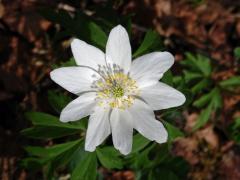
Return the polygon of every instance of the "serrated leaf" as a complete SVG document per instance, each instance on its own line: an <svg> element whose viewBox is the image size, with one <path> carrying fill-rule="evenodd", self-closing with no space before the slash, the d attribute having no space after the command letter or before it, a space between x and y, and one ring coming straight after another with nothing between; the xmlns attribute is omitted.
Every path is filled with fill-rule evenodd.
<svg viewBox="0 0 240 180"><path fill-rule="evenodd" d="M97 151L97 155L99 160L103 166L109 169L115 169L113 168L120 169L123 167L123 163L121 158L120 157L119 158L120 154L117 150L112 147L105 147L101 148L97 148L96 153Z"/></svg>
<svg viewBox="0 0 240 180"><path fill-rule="evenodd" d="M181 64L189 68L189 70L195 73L198 72L202 73L205 77L209 77L211 74L212 69L211 66L210 59L202 55L198 54L194 56L194 55L190 53L186 53L186 58L185 60L181 62Z"/></svg>

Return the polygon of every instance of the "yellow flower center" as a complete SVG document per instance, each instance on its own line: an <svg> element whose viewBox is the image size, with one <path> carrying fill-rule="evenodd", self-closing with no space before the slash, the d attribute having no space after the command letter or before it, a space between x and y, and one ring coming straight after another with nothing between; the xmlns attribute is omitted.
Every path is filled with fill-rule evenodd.
<svg viewBox="0 0 240 180"><path fill-rule="evenodd" d="M103 78L99 79L95 83L97 90L97 96L96 100L97 100L99 106L103 106L104 107L108 106L112 108L126 109L126 108L131 106L133 104L135 97L134 95L138 95L139 91L135 80L134 80L127 75L121 72L116 72L118 73L109 74Z"/></svg>
<svg viewBox="0 0 240 180"><path fill-rule="evenodd" d="M119 98L123 96L124 94L124 89L120 86L116 85L118 86L113 87L112 92L112 93L115 98Z"/></svg>

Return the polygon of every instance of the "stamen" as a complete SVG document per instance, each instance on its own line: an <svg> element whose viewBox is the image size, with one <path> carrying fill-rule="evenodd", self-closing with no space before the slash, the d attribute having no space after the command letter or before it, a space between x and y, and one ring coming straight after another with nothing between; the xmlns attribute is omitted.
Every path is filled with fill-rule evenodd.
<svg viewBox="0 0 240 180"><path fill-rule="evenodd" d="M100 76L105 78L103 78L98 79L95 83L94 81L94 87L97 87L98 90L96 100L98 101L98 105L104 107L108 106L109 107L114 108L125 109L129 107L133 104L135 98L134 95L138 95L139 91L135 80L134 80L127 75L123 73L123 69L121 69L119 65L113 64L111 69L110 64L108 65L110 66L99 66L98 73L102 75Z"/></svg>

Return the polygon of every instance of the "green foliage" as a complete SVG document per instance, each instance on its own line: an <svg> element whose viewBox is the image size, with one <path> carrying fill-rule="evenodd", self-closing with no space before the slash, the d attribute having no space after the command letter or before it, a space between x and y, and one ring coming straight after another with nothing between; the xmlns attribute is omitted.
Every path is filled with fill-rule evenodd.
<svg viewBox="0 0 240 180"><path fill-rule="evenodd" d="M240 59L240 47L238 47L234 49L234 54L237 59Z"/></svg>
<svg viewBox="0 0 240 180"><path fill-rule="evenodd" d="M26 136L33 138L40 139L53 138L57 138L73 134L79 133L80 130L85 129L84 120L81 120L81 122L65 123L60 122L58 118L52 115L46 114L47 113L35 112L29 112L24 116L30 121L31 121L34 126L35 127L28 128L22 131L21 133Z"/></svg>
<svg viewBox="0 0 240 180"><path fill-rule="evenodd" d="M240 85L240 76L234 76L230 78L222 81L218 84L223 88L230 89L236 88L234 87L239 87Z"/></svg>
<svg viewBox="0 0 240 180"><path fill-rule="evenodd" d="M43 166L45 166L46 174L48 177L49 175L48 179L52 178L53 176L53 171L60 167L62 167L68 163L71 159L74 153L78 148L81 145L82 141L80 138L79 140L67 142L67 143L60 144L45 148L36 146L28 146L24 149L30 154L31 158L27 158L22 160L21 164L26 168L34 170L36 170L42 167Z"/></svg>
<svg viewBox="0 0 240 180"><path fill-rule="evenodd" d="M98 148L96 152L97 152L97 155L99 160L103 166L109 169L122 169L123 167L123 162L121 158L120 157L121 154L116 149L112 147L105 147L101 148Z"/></svg>
<svg viewBox="0 0 240 180"><path fill-rule="evenodd" d="M82 155L82 157L73 171L71 175L71 180L92 180L96 179L97 175L97 162L96 153L94 152L84 152Z"/></svg>
<svg viewBox="0 0 240 180"><path fill-rule="evenodd" d="M168 140L171 142L177 138L178 137L182 137L184 136L183 132L182 132L176 127L172 125L166 121L164 121L164 124L168 132Z"/></svg>
<svg viewBox="0 0 240 180"><path fill-rule="evenodd" d="M223 82L217 83L212 79L213 68L212 67L210 59L204 56L200 55L194 55L190 53L186 53L186 59L180 63L186 68L183 72L185 81L189 87L191 87L192 94L196 97L192 104L194 106L200 109L201 109L201 111L196 123L193 129L194 131L200 128L206 124L211 118L211 114L221 109L222 105L222 101L221 90L219 87L224 86L220 83L225 84L226 81L228 85L228 81L232 82L230 79Z"/></svg>
<svg viewBox="0 0 240 180"><path fill-rule="evenodd" d="M231 139L233 139L236 143L240 144L240 117L236 117L238 118L235 118L234 122L230 124L228 128L228 132L230 135Z"/></svg>
<svg viewBox="0 0 240 180"><path fill-rule="evenodd" d="M77 12L75 16L73 17L67 12L63 10L56 11L52 9L48 8L44 8L46 9L40 9L39 11L42 16L51 21L60 25L63 29L63 30L56 34L55 37L55 41L61 39L61 38L70 37L74 36L89 43L98 47L102 49L104 49L107 41L107 36L103 30L92 20L84 14L80 12Z"/></svg>
<svg viewBox="0 0 240 180"><path fill-rule="evenodd" d="M114 149L112 143L109 147L109 139L107 140L93 152L86 152L84 149L84 144L83 140L85 137L88 117L75 122L65 123L60 122L58 117L63 108L72 100L67 94L54 90L48 91L48 103L58 116L40 112L30 112L26 113L26 118L31 122L33 126L22 131L23 135L32 138L50 141L54 144L50 147L38 146L27 146L25 149L29 156L21 161L21 165L29 169L36 171L40 169L44 171L45 179L59 179L58 171L63 172L62 169L71 175L71 179L75 180L91 180L98 179L101 174L99 170L103 167L112 170L119 170L128 169L133 170L136 174L136 179L154 179L160 175L166 179L185 179L187 173L186 162L173 156L169 153L172 142L178 137L182 137L185 135L175 125L171 124L177 117L181 117L181 111L174 109L164 111L163 116L165 120L163 122L169 134L168 143L160 145L147 139L137 132L133 137L133 141L132 152L127 156L121 155L118 150ZM94 15L90 17L78 10L72 14L66 11L62 10L43 9L39 10L40 14L54 23L60 25L60 29L55 31L55 35L52 40L56 42L63 39L75 37L87 42L104 50L107 40L107 35L112 27L118 24L125 25L131 37L131 16L119 16L112 7L111 2L105 7L92 7L99 16ZM195 65L194 70L198 69L197 73L201 75L190 75L195 71L187 72L185 78L174 76L170 70L164 74L162 81L181 90L188 98L191 102L192 92L185 87L185 79L191 83L192 80L201 79L203 76L206 80L210 77L211 71L207 66L210 64L201 56L193 57L189 54L189 59L185 66ZM146 53L163 49L163 45L161 37L156 32L149 30L144 37L143 41L133 55L134 59ZM72 66L76 65L74 59L72 57L67 61L53 65L53 68ZM203 87L201 87L196 89L196 93L202 91Z"/></svg>
<svg viewBox="0 0 240 180"><path fill-rule="evenodd" d="M188 165L182 158L176 157L171 154L171 150L172 144L177 138L186 136L176 125L175 121L179 122L184 119L183 110L194 111L200 113L193 129L194 131L202 127L211 120L217 119L218 113L222 107L222 95L225 91L233 90L240 86L240 76L235 76L217 83L212 77L215 70L212 65L212 60L205 56L198 54L186 53L185 59L179 63L183 69L183 74L177 76L169 70L164 75L161 81L178 89L185 94L187 100L184 106L161 111L161 120L168 132L168 142L160 145L147 139L138 133L134 134L133 139L132 152L126 156L121 155L118 150L114 149L109 138L104 142L93 152L86 152L84 149L84 141L87 125L88 118L84 118L78 121L69 123L63 123L59 121L59 115L62 110L72 99L67 95L59 91L53 90L48 91L48 103L57 116L40 112L30 112L26 113L26 118L31 122L33 126L22 131L22 134L31 138L50 141L53 146L28 146L24 148L29 156L21 161L21 165L33 171L43 170L44 174L44 179L59 179L59 172L66 172L71 175L71 180L89 180L100 179L102 168L115 171L129 169L134 171L137 180L156 180L160 179L169 180L178 180L187 179ZM113 7L114 1L108 1L105 6L92 7L93 15L89 16L83 12L78 10L74 13L70 13L64 10L40 9L39 11L42 16L56 24L61 28L56 28L54 36L50 36L50 40L54 42L75 37L104 50L107 40L107 36L112 28L118 24L123 25L127 30L131 38L131 15L124 16L120 16ZM144 54L163 49L163 40L156 31L148 30L145 35L142 42L133 54L134 59ZM233 140L240 144L240 118L237 118L229 127L228 133ZM69 60L53 65L53 68L76 66L74 59L70 58ZM234 54L237 59L240 59L240 49L239 47L234 50ZM200 4L203 0L190 0L194 4Z"/></svg>
<svg viewBox="0 0 240 180"><path fill-rule="evenodd" d="M69 96L67 96L60 92L53 91L49 90L51 91L48 91L48 99L49 103L52 107L57 113L60 113L65 106L72 100Z"/></svg>
<svg viewBox="0 0 240 180"><path fill-rule="evenodd" d="M133 138L132 153L133 153L137 152L141 150L145 147L151 142L140 134L136 134Z"/></svg>
<svg viewBox="0 0 240 180"><path fill-rule="evenodd" d="M162 40L159 35L159 34L154 31L150 30L146 32L146 34L142 43L140 46L133 55L133 57L137 57L148 52L151 52L157 50L161 50L163 46L162 44Z"/></svg>

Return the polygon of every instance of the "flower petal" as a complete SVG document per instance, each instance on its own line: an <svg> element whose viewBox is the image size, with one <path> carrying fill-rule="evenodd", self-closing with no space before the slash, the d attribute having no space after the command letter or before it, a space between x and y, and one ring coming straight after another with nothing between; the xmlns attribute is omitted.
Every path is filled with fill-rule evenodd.
<svg viewBox="0 0 240 180"><path fill-rule="evenodd" d="M78 39L74 39L71 44L71 47L74 58L78 66L79 65L88 66L93 68L97 70L98 68L98 64L101 65L105 65L105 54L99 49L93 46L88 44L85 42Z"/></svg>
<svg viewBox="0 0 240 180"><path fill-rule="evenodd" d="M153 141L153 140L159 143L163 143L167 141L168 134L161 122L156 120L155 117L153 110L145 103L143 101L136 99L134 103L130 108L130 112L134 118L134 128L140 133L147 138Z"/></svg>
<svg viewBox="0 0 240 180"><path fill-rule="evenodd" d="M118 25L112 29L109 35L109 36L106 47L106 51L107 61L113 61L113 63L118 65L123 69L125 73L128 73L131 65L131 47L128 34L126 30L120 25Z"/></svg>
<svg viewBox="0 0 240 180"><path fill-rule="evenodd" d="M130 76L137 81L139 87L143 87L148 86L157 82L162 77L164 72L165 72L172 66L174 62L174 58L173 55L168 52L154 52L142 56L134 60L132 64L130 72Z"/></svg>
<svg viewBox="0 0 240 180"><path fill-rule="evenodd" d="M88 92L90 93L85 93L80 96L76 99L69 103L62 111L60 117L60 121L64 122L75 121L80 119L89 115L93 112L96 102L95 103L96 93L94 92Z"/></svg>
<svg viewBox="0 0 240 180"><path fill-rule="evenodd" d="M64 88L69 91L75 94L78 94L83 92L92 90L91 86L94 80L95 80L93 77L94 74L97 78L98 77L100 76L95 72L92 70L88 68L78 67L62 67L64 68L59 68L52 71L50 74L51 79Z"/></svg>
<svg viewBox="0 0 240 180"><path fill-rule="evenodd" d="M184 95L182 93L175 89L163 83L159 82L156 84L140 89L141 93L140 97L141 96L152 108L152 109L157 110L165 109L182 105L185 101L186 99Z"/></svg>
<svg viewBox="0 0 240 180"><path fill-rule="evenodd" d="M96 149L96 147L102 143L110 133L109 112L110 112L109 109L105 109L100 107L96 107L93 114L91 115L89 119L86 137L85 146L85 150L92 152Z"/></svg>
<svg viewBox="0 0 240 180"><path fill-rule="evenodd" d="M130 153L132 148L132 143L133 129L132 118L129 112L127 110L115 109L117 108L113 109L111 115L110 114L110 119L112 134L113 143L115 148L119 150L122 154L126 155Z"/></svg>

